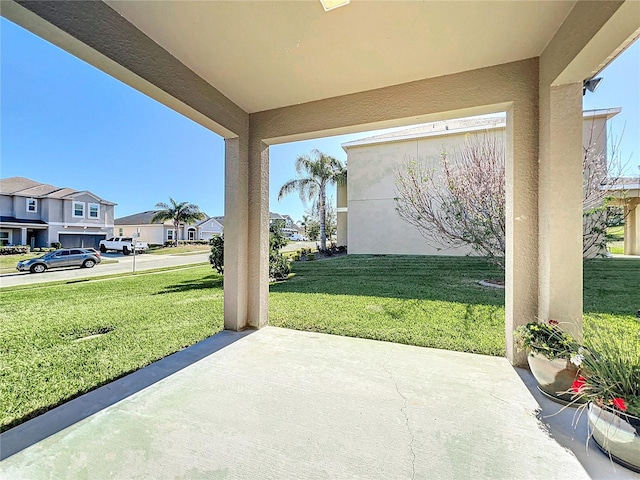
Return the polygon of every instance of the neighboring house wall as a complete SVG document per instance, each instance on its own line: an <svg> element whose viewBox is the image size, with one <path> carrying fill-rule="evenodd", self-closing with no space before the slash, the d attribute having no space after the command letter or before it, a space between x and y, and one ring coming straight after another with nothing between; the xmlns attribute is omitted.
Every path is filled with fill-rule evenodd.
<svg viewBox="0 0 640 480"><path fill-rule="evenodd" d="M391 134L354 141L342 145L347 154L348 176L346 192L346 206L344 202L345 191L338 188L338 244L346 244L351 254L467 255L473 251L469 247L443 248L428 245L416 227L403 221L395 210L394 198L396 194L395 181L396 169L408 161L417 160L433 170L436 176L441 175L441 153L445 151L451 154L464 145L466 137L471 134L506 136L503 120L494 118L465 123L465 119L436 123ZM620 110L607 110L594 113L585 112L584 127L585 148L590 140L594 142L594 151L606 158L606 121Z"/></svg>

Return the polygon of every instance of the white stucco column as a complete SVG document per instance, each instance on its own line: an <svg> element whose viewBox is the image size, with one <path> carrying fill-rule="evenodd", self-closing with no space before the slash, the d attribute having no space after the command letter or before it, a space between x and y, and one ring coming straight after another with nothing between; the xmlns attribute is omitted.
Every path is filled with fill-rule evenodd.
<svg viewBox="0 0 640 480"><path fill-rule="evenodd" d="M249 220L248 211L248 177L249 173L248 148L248 138L236 138L225 139L225 209L224 232L224 328L237 331L245 329L248 325L248 292L247 288Z"/></svg>
<svg viewBox="0 0 640 480"><path fill-rule="evenodd" d="M640 255L640 236L638 233L640 229L640 198L631 198L625 207L624 246L624 254L629 255Z"/></svg>
<svg viewBox="0 0 640 480"><path fill-rule="evenodd" d="M249 175L248 192L248 326L254 328L261 328L268 323L269 262L269 147L260 138L252 137L250 142L248 171Z"/></svg>
<svg viewBox="0 0 640 480"><path fill-rule="evenodd" d="M582 83L548 87L541 92L540 115L539 211L539 273L538 316L540 321L555 319L579 341L582 337L583 283L583 216L583 150Z"/></svg>
<svg viewBox="0 0 640 480"><path fill-rule="evenodd" d="M537 239L538 231L537 198L538 121L537 110L525 102L513 105L507 110L505 146L506 204L506 216L505 316L506 352L508 360L515 366L526 366L526 352L516 352L512 332L519 326L535 320L537 309L537 283L538 279L537 264Z"/></svg>
<svg viewBox="0 0 640 480"><path fill-rule="evenodd" d="M27 229L28 228L24 227L20 229L21 233L20 236L20 241L19 245L27 245Z"/></svg>

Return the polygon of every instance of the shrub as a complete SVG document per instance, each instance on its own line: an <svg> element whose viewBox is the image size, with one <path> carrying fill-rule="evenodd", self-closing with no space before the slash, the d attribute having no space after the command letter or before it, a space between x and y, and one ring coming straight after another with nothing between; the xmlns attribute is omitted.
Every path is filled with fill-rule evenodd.
<svg viewBox="0 0 640 480"><path fill-rule="evenodd" d="M54 250L57 249L61 249L62 247L61 243L59 242L53 242L52 241L51 246Z"/></svg>
<svg viewBox="0 0 640 480"><path fill-rule="evenodd" d="M310 261L317 259L315 253L308 253L306 256L307 260Z"/></svg>
<svg viewBox="0 0 640 480"><path fill-rule="evenodd" d="M0 248L0 255L7 255L26 254L30 252L30 247L28 246L6 246Z"/></svg>
<svg viewBox="0 0 640 480"><path fill-rule="evenodd" d="M224 240L223 236L214 236L209 242L211 246L211 253L208 261L212 264L212 268L216 269L219 274L223 274L224 268Z"/></svg>

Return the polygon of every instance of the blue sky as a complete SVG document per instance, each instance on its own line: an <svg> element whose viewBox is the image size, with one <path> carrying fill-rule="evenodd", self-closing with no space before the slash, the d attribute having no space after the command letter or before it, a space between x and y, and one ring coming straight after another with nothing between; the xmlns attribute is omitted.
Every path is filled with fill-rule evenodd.
<svg viewBox="0 0 640 480"><path fill-rule="evenodd" d="M211 216L224 214L224 143L221 137L116 80L3 18L0 22L1 73L0 92L0 177L24 176L40 182L90 191L103 198L116 202L116 218L152 209L158 201L167 202L170 196L179 201L193 202ZM624 111L611 121L614 137L624 133L620 147L623 158L630 159L629 175L640 175L640 41L636 43L601 73L604 79L596 92L584 96L585 109L622 107ZM274 146L270 148L270 210L290 215L297 220L301 219L305 208L295 193L279 203L276 198L279 186L295 177L294 163L296 156L309 153L314 147L345 162L346 154L339 145L347 141L372 135L362 133Z"/></svg>

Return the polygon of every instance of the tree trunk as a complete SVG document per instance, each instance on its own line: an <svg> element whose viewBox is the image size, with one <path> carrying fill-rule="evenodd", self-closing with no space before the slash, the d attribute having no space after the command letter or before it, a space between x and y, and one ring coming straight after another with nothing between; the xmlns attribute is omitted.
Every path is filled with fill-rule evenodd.
<svg viewBox="0 0 640 480"><path fill-rule="evenodd" d="M320 217L319 221L320 225L320 247L322 251L326 250L326 206L325 189L324 185L320 187L319 196L319 203Z"/></svg>
<svg viewBox="0 0 640 480"><path fill-rule="evenodd" d="M178 245L179 233L179 222L174 222L175 233L174 236L174 247L177 247Z"/></svg>

